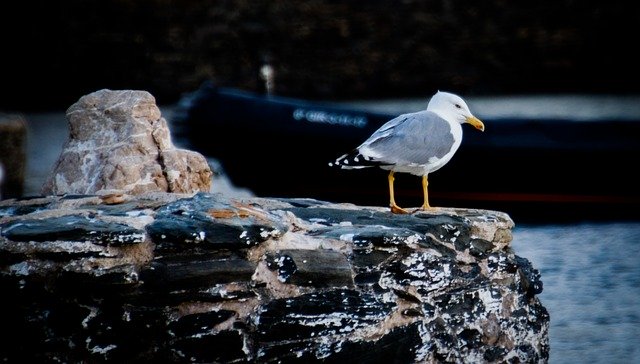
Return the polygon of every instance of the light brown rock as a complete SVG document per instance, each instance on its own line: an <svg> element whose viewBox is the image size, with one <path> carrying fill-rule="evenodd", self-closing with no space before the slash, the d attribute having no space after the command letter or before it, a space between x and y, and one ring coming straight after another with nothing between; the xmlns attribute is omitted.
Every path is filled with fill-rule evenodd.
<svg viewBox="0 0 640 364"><path fill-rule="evenodd" d="M42 191L43 195L74 194L91 194L103 190L120 190L129 194L139 194L152 191L180 193L209 192L210 188L212 172L206 160L200 153L176 148L171 141L171 135L166 122L155 102L155 98L147 91L127 90L111 90L103 89L84 96L67 110L66 114L69 124L70 134L56 163L53 170L43 185Z"/></svg>

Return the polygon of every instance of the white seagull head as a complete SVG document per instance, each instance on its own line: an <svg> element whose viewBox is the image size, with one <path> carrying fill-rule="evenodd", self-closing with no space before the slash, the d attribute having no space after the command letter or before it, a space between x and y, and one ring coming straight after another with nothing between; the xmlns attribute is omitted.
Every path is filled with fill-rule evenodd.
<svg viewBox="0 0 640 364"><path fill-rule="evenodd" d="M479 130L484 131L484 124L472 114L466 102L460 97L454 94L447 92L438 91L431 99L426 109L436 113L445 119L450 120L455 120L462 124L467 122Z"/></svg>

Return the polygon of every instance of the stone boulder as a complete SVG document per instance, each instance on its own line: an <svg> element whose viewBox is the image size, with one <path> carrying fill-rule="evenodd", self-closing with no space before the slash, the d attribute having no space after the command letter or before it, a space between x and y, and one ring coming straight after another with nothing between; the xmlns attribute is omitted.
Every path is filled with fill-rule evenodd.
<svg viewBox="0 0 640 364"><path fill-rule="evenodd" d="M67 110L70 134L61 154L42 189L43 195L74 194L90 194L105 190L118 190L132 195L152 191L179 193L208 192L210 189L212 172L204 157L193 151L178 149L173 145L167 124L155 102L155 98L146 91L103 89L84 96Z"/></svg>
<svg viewBox="0 0 640 364"><path fill-rule="evenodd" d="M71 362L253 362L260 363L317 362L329 363L548 362L549 353L549 315L536 296L543 290L539 272L510 249L512 219L497 211L440 208L436 213L392 214L385 208L335 204L309 199L228 199L219 194L144 193L136 196L124 195L115 202L99 196L58 196L0 201L0 290L5 298L0 319L7 334L0 348L2 361Z"/></svg>

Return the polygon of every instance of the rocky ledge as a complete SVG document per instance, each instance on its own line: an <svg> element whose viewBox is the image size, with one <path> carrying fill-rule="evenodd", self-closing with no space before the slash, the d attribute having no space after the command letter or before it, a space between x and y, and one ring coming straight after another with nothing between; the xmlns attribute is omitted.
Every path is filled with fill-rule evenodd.
<svg viewBox="0 0 640 364"><path fill-rule="evenodd" d="M542 289L539 272L525 259L517 256L509 247L513 222L504 212L445 208L432 213L393 215L383 208L336 204L306 199L233 199L201 192L190 194L151 192L135 195L102 192L94 195L64 195L0 201L0 288L5 296L1 319L6 332L0 352L2 361L75 362L306 362L410 363L421 362L547 362L549 353L548 337L549 315L536 296Z"/></svg>

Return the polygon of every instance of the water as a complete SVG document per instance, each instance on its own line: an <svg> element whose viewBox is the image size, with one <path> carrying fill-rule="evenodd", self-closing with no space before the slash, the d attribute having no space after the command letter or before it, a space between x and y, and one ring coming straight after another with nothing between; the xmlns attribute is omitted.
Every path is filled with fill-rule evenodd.
<svg viewBox="0 0 640 364"><path fill-rule="evenodd" d="M640 222L606 222L592 223L586 222L568 225L530 225L516 226L512 246L517 255L527 258L541 272L544 288L539 298L550 314L550 363L631 363L640 361L640 234Z"/></svg>
<svg viewBox="0 0 640 364"><path fill-rule="evenodd" d="M32 113L24 115L27 121L27 157L24 190L24 195L28 196L40 194L40 190L46 178L52 170L56 161L62 150L64 143L68 137L68 129L66 117L64 112L42 112L40 113Z"/></svg>
<svg viewBox="0 0 640 364"><path fill-rule="evenodd" d="M640 362L640 243L640 220L633 222L584 222L572 224L516 224L512 246L517 255L529 259L541 273L544 289L539 298L550 313L550 363L625 363ZM640 96L617 97L607 96L602 97L565 95L548 97L468 98L468 102L476 116L490 118L519 115L547 118L563 117L588 119L613 116L621 120L640 120ZM36 195L58 156L67 137L67 126L63 111L25 114L29 126L28 135L26 195ZM395 113L414 111L426 107L428 98L407 100L349 102L353 106L359 106L375 111ZM251 196L251 192L236 186L222 174L214 176L213 192L222 192L231 196ZM188 142L180 137L179 125L171 125L175 106L161 107L163 116L168 120L177 147L188 147Z"/></svg>

